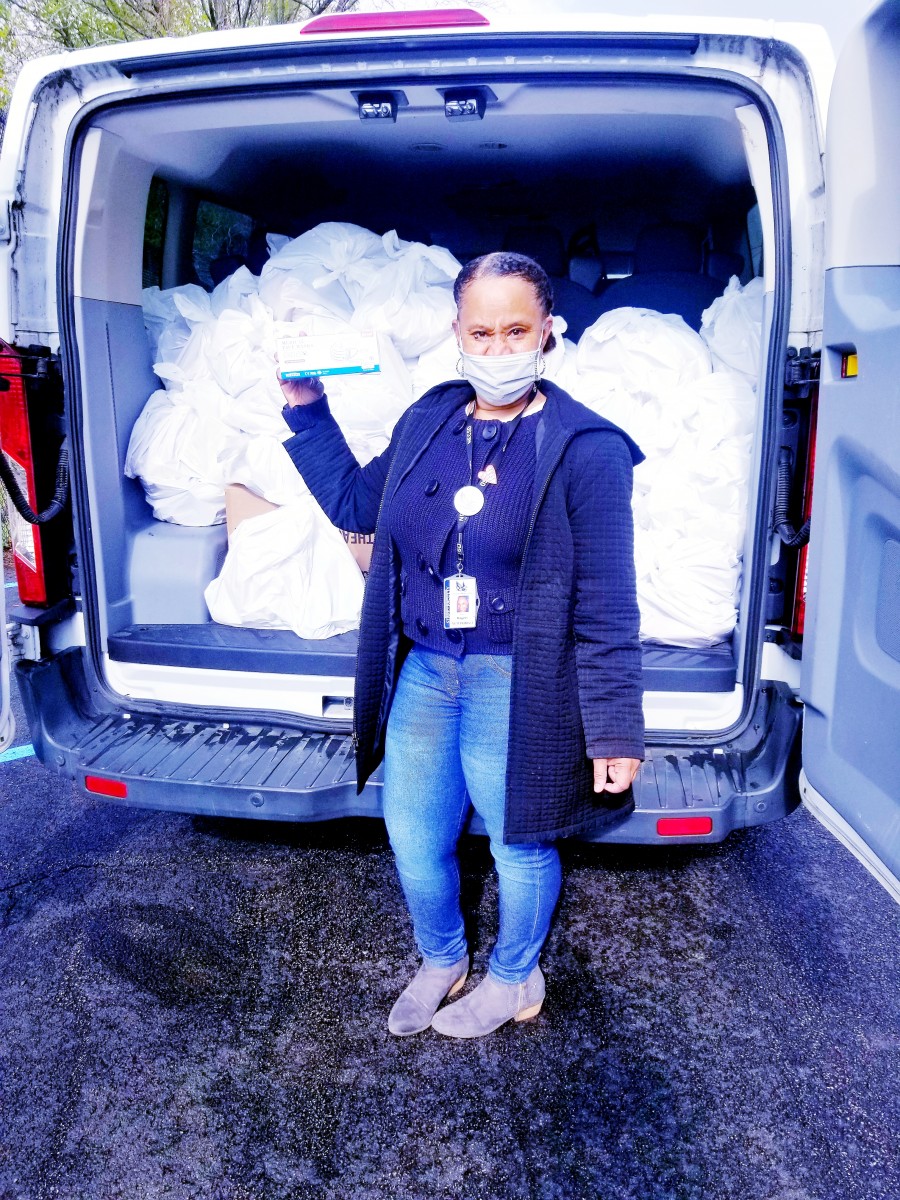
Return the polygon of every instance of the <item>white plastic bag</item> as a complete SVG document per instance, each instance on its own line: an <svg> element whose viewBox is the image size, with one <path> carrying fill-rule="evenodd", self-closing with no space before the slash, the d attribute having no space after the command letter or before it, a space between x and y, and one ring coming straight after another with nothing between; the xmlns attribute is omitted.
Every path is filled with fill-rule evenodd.
<svg viewBox="0 0 900 1200"><path fill-rule="evenodd" d="M407 358L416 357L435 346L446 337L457 311L451 287L462 266L447 249L416 243L404 243L392 232L382 238L386 261L354 294L354 311L351 321L356 329L372 329L390 336L400 353Z"/></svg>
<svg viewBox="0 0 900 1200"><path fill-rule="evenodd" d="M411 384L413 396L418 399L433 387L442 383L459 381L461 377L456 369L460 359L460 351L454 334L448 330L439 342L419 356L411 372Z"/></svg>
<svg viewBox="0 0 900 1200"><path fill-rule="evenodd" d="M740 561L722 542L680 537L670 533L647 536L641 539L640 553L636 554L637 586L643 640L702 649L725 639L733 630L740 583Z"/></svg>
<svg viewBox="0 0 900 1200"><path fill-rule="evenodd" d="M204 414L187 404L177 402L163 389L153 394L137 420L131 434L125 465L125 476L140 479L156 519L192 526L207 526L224 521L224 486L218 461L219 448L224 444L228 431L212 414Z"/></svg>
<svg viewBox="0 0 900 1200"><path fill-rule="evenodd" d="M718 447L733 438L744 438L754 433L757 419L757 399L748 377L718 368L711 376L696 383L689 389L693 403L693 412L688 421L688 425L702 453L711 453Z"/></svg>
<svg viewBox="0 0 900 1200"><path fill-rule="evenodd" d="M234 434L226 444L219 455L219 467L222 476L227 482L240 484L273 504L286 505L294 502L309 494L309 489L286 452L281 439L264 435L249 437Z"/></svg>
<svg viewBox="0 0 900 1200"><path fill-rule="evenodd" d="M290 628L301 638L323 639L358 627L363 591L363 577L341 533L330 524L310 495L276 510L243 520L231 534L228 551L220 575L205 589L205 599L213 619L224 624L260 628Z"/></svg>
<svg viewBox="0 0 900 1200"><path fill-rule="evenodd" d="M765 284L761 277L751 280L743 288L737 277L732 276L722 296L718 297L703 313L700 334L708 346L715 364L738 372L747 378L755 390L760 367L761 331L764 307Z"/></svg>
<svg viewBox="0 0 900 1200"><path fill-rule="evenodd" d="M617 385L631 392L647 391L652 393L690 383L709 374L712 368L708 351L702 339L677 315L660 313L638 308L619 308L606 313L584 331L579 341L577 363L580 374L597 371L614 378Z"/></svg>
<svg viewBox="0 0 900 1200"><path fill-rule="evenodd" d="M174 360L190 335L191 326L181 312L177 298L184 298L199 305L209 302L207 295L200 285L189 284L161 291L156 285L143 290L142 297L144 323L150 345L152 361Z"/></svg>
<svg viewBox="0 0 900 1200"><path fill-rule="evenodd" d="M620 309L604 315L582 337L578 350L577 398L630 433L647 457L634 472L635 547L642 639L669 644L703 648L724 640L734 628L748 500L748 485L757 415L756 397L746 377L713 362L703 341L680 318L644 310Z"/></svg>
<svg viewBox="0 0 900 1200"><path fill-rule="evenodd" d="M238 270L221 281L211 294L210 305L212 313L217 317L227 309L246 310L248 297L258 295L259 281L246 266L241 266Z"/></svg>
<svg viewBox="0 0 900 1200"><path fill-rule="evenodd" d="M328 222L319 225L289 242L270 257L260 275L259 296L272 309L275 320L292 320L308 314L334 315L349 320L354 306L344 284L362 269L367 279L373 265L387 261L381 239L372 232L348 223Z"/></svg>
<svg viewBox="0 0 900 1200"><path fill-rule="evenodd" d="M262 382L272 385L274 392L280 392L276 378L274 344L274 323L268 309L255 295L248 298L247 310L225 309L210 326L204 346L207 373L214 378L228 395L238 399L244 392Z"/></svg>

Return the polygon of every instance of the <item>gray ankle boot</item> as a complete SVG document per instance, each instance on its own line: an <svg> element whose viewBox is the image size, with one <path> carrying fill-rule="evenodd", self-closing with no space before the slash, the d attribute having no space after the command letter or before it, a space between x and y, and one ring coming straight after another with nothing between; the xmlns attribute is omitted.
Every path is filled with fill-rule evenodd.
<svg viewBox="0 0 900 1200"><path fill-rule="evenodd" d="M432 1027L440 1033L457 1038L479 1037L491 1032L510 1020L522 1021L536 1016L540 1010L545 996L545 981L540 969L537 965L523 983L505 984L488 973L477 987L465 997L437 1012L432 1021Z"/></svg>
<svg viewBox="0 0 900 1200"><path fill-rule="evenodd" d="M446 996L456 994L465 984L469 967L469 960L467 955L450 967L442 968L423 963L416 975L395 1003L388 1017L388 1028L391 1033L401 1037L421 1032L428 1028L439 1005Z"/></svg>

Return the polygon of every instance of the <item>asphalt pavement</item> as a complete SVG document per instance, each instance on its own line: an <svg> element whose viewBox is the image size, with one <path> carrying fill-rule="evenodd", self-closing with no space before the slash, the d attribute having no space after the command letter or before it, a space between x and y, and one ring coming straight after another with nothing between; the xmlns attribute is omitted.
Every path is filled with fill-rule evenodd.
<svg viewBox="0 0 900 1200"><path fill-rule="evenodd" d="M0 765L0 1197L4 1200L141 1200L207 1198L218 1200L471 1200L896 1200L900 1193L898 1073L900 1042L900 908L804 808L778 823L701 848L566 847L564 896L543 961L549 990L539 1018L469 1043L434 1034L396 1040L385 1029L388 1009L417 966L410 930L382 827L372 821L293 827L199 819L115 807L80 796L29 756ZM484 841L469 838L462 855L478 977L485 967L495 926L495 886Z"/></svg>

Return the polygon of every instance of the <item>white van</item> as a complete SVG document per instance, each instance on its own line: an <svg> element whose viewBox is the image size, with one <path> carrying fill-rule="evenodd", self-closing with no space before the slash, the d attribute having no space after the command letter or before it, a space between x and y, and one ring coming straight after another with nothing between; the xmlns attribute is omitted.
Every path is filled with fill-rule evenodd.
<svg viewBox="0 0 900 1200"><path fill-rule="evenodd" d="M760 278L765 296L740 597L732 633L711 647L645 644L648 756L635 787L636 811L604 839L642 843L707 841L787 813L799 792L888 880L900 871L900 427L893 361L900 356L900 158L893 129L900 81L900 3L883 3L848 43L831 88L831 49L818 27L755 21L556 17L554 30L462 9L325 16L300 25L105 47L29 64L14 91L0 162L0 329L4 341L0 436L8 465L35 510L52 499L64 436L72 505L43 526L15 527L23 656L16 669L39 758L92 793L160 809L303 821L380 812L379 778L357 796L351 738L355 632L309 642L288 631L234 628L212 622L202 596L226 553L224 526L189 527L155 520L137 483L122 473L131 428L158 383L144 327L142 288L209 281L210 256L239 244L219 232L298 234L322 221L346 221L447 247L460 259L503 246L532 252L555 279L558 312L585 328L627 284L665 284L692 296ZM689 226L701 231L696 265L634 260L638 245L660 246L647 231ZM809 557L797 536L814 489ZM827 193L823 125L830 90Z"/></svg>

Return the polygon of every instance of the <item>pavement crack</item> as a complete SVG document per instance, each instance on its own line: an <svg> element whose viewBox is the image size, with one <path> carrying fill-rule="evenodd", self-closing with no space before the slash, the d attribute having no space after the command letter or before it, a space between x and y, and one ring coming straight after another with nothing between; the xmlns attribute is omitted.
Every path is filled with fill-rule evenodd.
<svg viewBox="0 0 900 1200"><path fill-rule="evenodd" d="M98 870L102 863L70 863L56 868L43 874L18 880L8 884L0 885L0 926L6 927L11 920L21 893L31 891L45 884L54 884L60 879L74 872Z"/></svg>
<svg viewBox="0 0 900 1200"><path fill-rule="evenodd" d="M35 877L22 879L9 884L0 885L0 894L7 894L23 888L30 888L61 877L75 871L100 869L103 863L73 863L64 866L60 865L57 869Z"/></svg>

